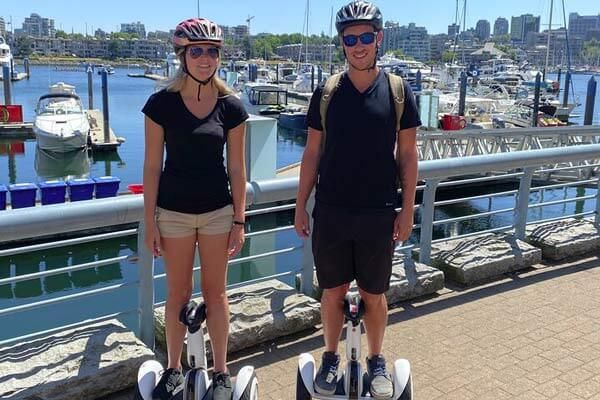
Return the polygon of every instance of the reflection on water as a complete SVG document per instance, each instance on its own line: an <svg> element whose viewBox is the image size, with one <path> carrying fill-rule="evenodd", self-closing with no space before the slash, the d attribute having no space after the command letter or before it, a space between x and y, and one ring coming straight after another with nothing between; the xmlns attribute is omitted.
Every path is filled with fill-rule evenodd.
<svg viewBox="0 0 600 400"><path fill-rule="evenodd" d="M86 149L77 150L63 153L47 151L36 146L35 164L34 165L38 177L42 179L62 179L67 180L73 178L83 178L89 176L90 168L90 162Z"/></svg>

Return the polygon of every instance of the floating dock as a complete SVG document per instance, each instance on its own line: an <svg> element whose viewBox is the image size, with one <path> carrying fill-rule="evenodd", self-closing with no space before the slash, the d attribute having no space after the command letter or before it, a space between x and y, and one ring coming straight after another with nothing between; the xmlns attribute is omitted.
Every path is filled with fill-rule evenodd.
<svg viewBox="0 0 600 400"><path fill-rule="evenodd" d="M27 78L29 76L25 73L19 72L12 74L11 81L19 81ZM0 76L0 81L3 81L3 77L1 73Z"/></svg>
<svg viewBox="0 0 600 400"><path fill-rule="evenodd" d="M160 75L156 74L136 73L128 73L127 75L128 77L137 78L145 78L157 81L167 80L167 77Z"/></svg>
<svg viewBox="0 0 600 400"><path fill-rule="evenodd" d="M103 151L114 150L124 142L124 138L116 136L111 128L109 126L109 134L108 141L105 141L104 128L104 120L101 110L94 109L92 110L86 110L90 127L89 144L93 150L98 150Z"/></svg>

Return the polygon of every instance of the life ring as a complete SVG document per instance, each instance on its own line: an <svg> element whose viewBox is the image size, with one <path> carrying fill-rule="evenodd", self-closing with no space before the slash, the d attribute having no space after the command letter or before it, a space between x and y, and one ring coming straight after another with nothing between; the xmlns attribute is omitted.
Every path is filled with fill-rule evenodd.
<svg viewBox="0 0 600 400"><path fill-rule="evenodd" d="M479 75L479 71L478 70L475 70L471 71L471 73L473 77L477 77Z"/></svg>
<svg viewBox="0 0 600 400"><path fill-rule="evenodd" d="M5 107L0 107L0 112L1 110L0 117L0 122L5 123L9 122L10 114L7 108Z"/></svg>
<svg viewBox="0 0 600 400"><path fill-rule="evenodd" d="M553 81L551 85L552 89L555 90L559 90L560 86L559 82L555 81Z"/></svg>

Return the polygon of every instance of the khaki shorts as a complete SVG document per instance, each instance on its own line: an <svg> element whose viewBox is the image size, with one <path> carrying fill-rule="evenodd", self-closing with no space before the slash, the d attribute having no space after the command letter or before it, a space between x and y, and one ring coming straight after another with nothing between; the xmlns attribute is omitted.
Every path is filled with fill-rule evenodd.
<svg viewBox="0 0 600 400"><path fill-rule="evenodd" d="M161 237L171 238L192 236L197 234L204 235L217 235L227 233L231 231L233 220L234 210L232 205L228 205L224 207L213 211L200 214L190 214L177 212L157 207L156 212L156 218Z"/></svg>

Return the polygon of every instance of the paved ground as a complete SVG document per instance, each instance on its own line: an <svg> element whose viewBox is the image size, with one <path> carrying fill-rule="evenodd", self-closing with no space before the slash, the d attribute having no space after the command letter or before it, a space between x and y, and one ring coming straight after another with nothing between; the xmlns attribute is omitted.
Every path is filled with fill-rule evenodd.
<svg viewBox="0 0 600 400"><path fill-rule="evenodd" d="M385 351L388 361L402 357L412 362L415 396L417 400L517 399L521 400L564 399L572 400L589 399L600 400L600 267L600 252L584 259L553 265L539 265L529 271L470 289L451 287L433 297L401 303L390 309L385 341ZM298 353L311 352L318 360L323 346L321 328L292 337L283 338L275 343L266 344L232 357L230 367L234 373L245 364L255 365L260 382L260 400L285 400L294 398ZM130 398L129 392L110 399Z"/></svg>

